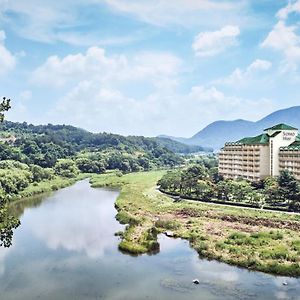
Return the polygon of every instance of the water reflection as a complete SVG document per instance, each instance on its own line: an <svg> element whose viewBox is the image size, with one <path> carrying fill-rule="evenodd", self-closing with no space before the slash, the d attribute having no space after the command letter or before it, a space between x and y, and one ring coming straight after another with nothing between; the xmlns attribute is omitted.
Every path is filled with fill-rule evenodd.
<svg viewBox="0 0 300 300"><path fill-rule="evenodd" d="M62 248L69 251L83 252L88 256L92 258L98 258L104 255L105 251L109 251L115 244L116 239L114 233L123 228L111 218L115 215L115 210L112 204L119 193L109 190L99 190L93 189L87 194L84 189L89 188L87 180L82 185L71 189L63 190L57 193L42 206L38 207L35 211L26 213L23 220L27 223L33 222L40 226L32 226L31 229L34 237L44 242L48 248L55 250Z"/></svg>
<svg viewBox="0 0 300 300"><path fill-rule="evenodd" d="M21 218L22 224L15 234L12 249L0 249L0 287L1 299L9 300L28 299L104 299L115 300L168 299L177 300L187 299L191 300L198 299L213 300L226 299L300 299L300 279L276 277L256 272L251 272L214 261L200 260L196 252L190 248L187 241L159 236L160 247L161 251L156 255L150 256L146 255L135 257L124 255L118 251L118 238L113 235L123 227L115 220L116 211L113 204L118 194L115 190L91 189L87 181L83 181L69 188L57 192L41 201L29 201L29 207L25 208ZM196 286L191 282L195 278L199 278L200 284ZM289 284L286 286L281 285L285 280Z"/></svg>

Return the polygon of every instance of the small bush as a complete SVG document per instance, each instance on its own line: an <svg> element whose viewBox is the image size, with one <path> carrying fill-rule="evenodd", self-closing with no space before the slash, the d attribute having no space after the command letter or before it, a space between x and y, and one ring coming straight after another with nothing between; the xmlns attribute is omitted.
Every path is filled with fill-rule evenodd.
<svg viewBox="0 0 300 300"><path fill-rule="evenodd" d="M200 254L198 255L203 255L205 252L206 251L208 250L208 246L205 242L201 241L197 243L198 244L193 245L194 249Z"/></svg>
<svg viewBox="0 0 300 300"><path fill-rule="evenodd" d="M266 259L288 259L289 255L288 249L284 246L278 245L280 246L275 247L271 249L265 249L261 252L260 257Z"/></svg>
<svg viewBox="0 0 300 300"><path fill-rule="evenodd" d="M169 230L175 230L179 228L180 226L179 222L175 220L160 220L162 219L159 220L155 222L155 226L158 228L161 228Z"/></svg>
<svg viewBox="0 0 300 300"><path fill-rule="evenodd" d="M300 254L300 240L296 240L292 242L292 246L293 250L297 251L298 254Z"/></svg>

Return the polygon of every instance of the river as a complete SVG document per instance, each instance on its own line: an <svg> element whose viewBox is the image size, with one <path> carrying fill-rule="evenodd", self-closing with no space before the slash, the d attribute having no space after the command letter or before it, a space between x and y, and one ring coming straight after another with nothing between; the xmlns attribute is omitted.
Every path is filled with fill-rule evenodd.
<svg viewBox="0 0 300 300"><path fill-rule="evenodd" d="M170 299L174 300L185 299L227 299L300 299L300 279L280 277L254 272L217 262L200 259L195 251L189 247L188 242L180 239L173 239L159 235L160 253L152 255L131 256L120 252L118 248L119 238L113 234L125 228L115 220L116 211L113 204L118 195L118 191L107 189L92 189L86 179L50 195L17 203L15 209L19 212L22 224L14 233L13 246L7 249L0 247L0 300L16 300L53 299L57 300L76 299L109 299L113 300ZM193 278L198 278L201 284L197 285L192 283Z"/></svg>

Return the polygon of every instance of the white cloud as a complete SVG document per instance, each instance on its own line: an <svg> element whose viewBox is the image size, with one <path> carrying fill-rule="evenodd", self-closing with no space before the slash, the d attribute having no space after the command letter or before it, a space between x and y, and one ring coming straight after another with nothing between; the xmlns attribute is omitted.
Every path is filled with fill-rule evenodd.
<svg viewBox="0 0 300 300"><path fill-rule="evenodd" d="M143 52L133 57L129 57L122 55L108 56L103 48L91 47L84 53L80 53L60 58L57 56L52 56L47 59L45 63L35 70L31 79L35 83L48 86L63 86L69 83L74 83L85 80L90 80L95 81L100 84L106 83L108 87L122 81L129 81L146 79L150 82L156 83L160 79L167 77L171 78L177 75L181 65L181 60L174 55L169 53L157 52Z"/></svg>
<svg viewBox="0 0 300 300"><path fill-rule="evenodd" d="M284 22L283 21L279 21L269 33L268 35L261 45L263 47L267 47L272 48L276 50L280 50L284 51L289 48L293 47L299 43L299 38L296 34L295 31L297 27L295 26L286 26Z"/></svg>
<svg viewBox="0 0 300 300"><path fill-rule="evenodd" d="M129 43L139 38L133 34L126 36L113 36L105 37L95 29L88 32L80 33L77 29L82 26L88 25L91 20L82 13L83 9L88 9L90 5L95 10L95 5L100 11L103 0L68 0L60 1L44 0L41 5L41 0L20 0L8 1L2 0L0 3L0 21L7 24L10 28L14 30L21 36L31 40L38 41L46 43L63 42L78 46L105 45L120 45Z"/></svg>
<svg viewBox="0 0 300 300"><path fill-rule="evenodd" d="M12 53L5 47L5 42L6 36L4 31L0 30L0 75L3 75L15 68L16 63L16 59Z"/></svg>
<svg viewBox="0 0 300 300"><path fill-rule="evenodd" d="M0 277L2 277L5 273L5 261L6 257L7 257L14 247L14 243L10 248L6 248L2 247L0 249Z"/></svg>
<svg viewBox="0 0 300 300"><path fill-rule="evenodd" d="M277 16L280 19L277 23L269 33L265 40L262 42L261 47L265 48L269 48L278 51L283 54L284 58L281 64L281 71L285 72L288 71L295 71L298 69L300 62L300 36L296 33L299 28L299 24L291 25L286 24L288 18L291 13L300 13L300 0L296 1L290 2L287 6L278 11Z"/></svg>
<svg viewBox="0 0 300 300"><path fill-rule="evenodd" d="M285 7L279 10L277 14L277 17L284 20L288 18L289 14L293 13L294 12L300 13L300 0L295 0L297 1L289 1L288 5Z"/></svg>
<svg viewBox="0 0 300 300"><path fill-rule="evenodd" d="M238 13L236 12L241 12L244 7L243 3L238 4L228 1L200 0L175 0L171 1L167 0L156 0L152 1L144 0L105 0L107 4L116 10L121 12L130 14L143 21L151 24L158 25L180 24L186 26L191 23L210 24L215 26L219 24L223 24L223 18L220 18L221 15L233 18L237 19ZM210 19L214 16L213 21Z"/></svg>
<svg viewBox="0 0 300 300"><path fill-rule="evenodd" d="M212 56L216 55L237 44L237 37L239 36L240 32L239 28L236 26L227 25L219 30L210 32L202 32L197 35L192 46L194 51L197 56Z"/></svg>
<svg viewBox="0 0 300 300"><path fill-rule="evenodd" d="M240 118L256 120L270 112L275 108L271 100L262 98L263 99L254 100L231 96L226 95L221 91L214 87L209 87L197 86L192 88L191 92L189 94L189 98L191 102L190 113L191 117L196 114L203 120L206 120L206 124L220 119L225 120L240 119Z"/></svg>
<svg viewBox="0 0 300 300"><path fill-rule="evenodd" d="M79 45L90 46L94 45L101 46L129 43L133 40L143 38L137 33L131 33L127 36L102 36L96 29L89 32L79 33L76 29L90 25L91 8L93 11L93 15L97 16L97 9L99 12L99 20L95 16L92 22L98 22L102 15L102 11L109 9L113 14L125 14L137 19L140 21L159 26L172 26L176 25L185 27L196 25L206 29L221 27L225 25L226 20L230 20L236 24L251 26L254 24L253 17L248 14L249 9L249 5L248 1L240 1L236 4L229 0L220 1L214 0L154 0L150 1L146 0L67 0L61 1L43 0L41 5L41 0L22 0L4 1L2 0L0 6L0 19L3 21L20 35L28 39L49 43L58 42L62 41L74 45Z"/></svg>
<svg viewBox="0 0 300 300"><path fill-rule="evenodd" d="M261 73L267 71L272 67L272 63L271 62L266 60L257 59L251 63L245 70L241 70L240 68L236 68L229 76L219 79L215 80L214 83L217 84L229 85L235 87L239 87L243 85L248 85L253 83L253 80L257 80L261 81L262 80ZM259 77L257 76L260 75Z"/></svg>
<svg viewBox="0 0 300 300"><path fill-rule="evenodd" d="M154 135L164 133L172 135L175 124L182 124L176 130L178 135L191 135L210 122L220 118L258 118L271 110L272 106L268 100L253 101L241 98L228 96L214 87L196 86L186 93L178 93L177 87L181 79L181 60L170 53L158 52L142 52L133 56L117 55L108 55L102 48L92 47L85 52L66 56L61 58L54 56L47 59L45 63L35 70L32 80L37 84L56 87L66 94L59 99L54 109L41 119L40 122L66 123L78 126L94 131L106 131L124 134ZM269 69L270 62L256 59L248 68L248 73ZM152 88L141 96L137 96L136 91L150 84ZM135 91L134 95L128 94L127 86L133 87ZM266 110L260 109L265 104ZM259 108L259 113L254 112Z"/></svg>
<svg viewBox="0 0 300 300"><path fill-rule="evenodd" d="M268 70L272 67L272 63L271 62L266 60L256 59L254 62L249 65L246 72L249 73L256 71L260 71L260 70L264 71Z"/></svg>
<svg viewBox="0 0 300 300"><path fill-rule="evenodd" d="M94 82L82 81L57 103L56 107L48 116L50 120L60 123L68 123L86 128L93 131L106 131L124 134L134 134L150 136L163 133L170 134L174 134L174 128L175 124L180 124L176 130L176 135L181 135L185 136L193 134L209 123L219 119L227 119L246 118L257 119L272 111L274 108L271 101L266 99L252 100L228 96L214 87L195 86L187 94L178 94L174 91L165 93L155 92L144 98L138 99L127 97L118 90L102 88Z"/></svg>

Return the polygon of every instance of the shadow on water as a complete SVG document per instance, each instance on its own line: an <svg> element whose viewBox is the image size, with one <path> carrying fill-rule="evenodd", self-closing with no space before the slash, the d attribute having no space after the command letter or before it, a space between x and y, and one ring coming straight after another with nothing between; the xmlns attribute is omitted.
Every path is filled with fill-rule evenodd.
<svg viewBox="0 0 300 300"><path fill-rule="evenodd" d="M87 181L82 181L68 188L63 189L48 196L36 197L15 204L14 212L21 217L22 225L16 230L12 247L8 249L0 249L0 287L1 299L9 300L28 299L81 299L85 300L94 299L126 300L155 299L189 300L200 299L210 300L229 299L300 299L300 279L278 277L256 272L252 272L214 261L199 259L198 254L189 247L188 241L169 238L163 235L159 235L160 252L135 257L124 254L118 250L119 238L115 233L125 228L115 220L116 212L114 205L119 191L107 189L92 189ZM196 286L192 282L195 277L201 282Z"/></svg>
<svg viewBox="0 0 300 300"><path fill-rule="evenodd" d="M25 209L28 208L35 208L41 205L41 204L45 198L50 196L52 194L50 193L44 193L43 195L33 196L18 200L10 204L9 211L12 215L19 218L24 212Z"/></svg>

